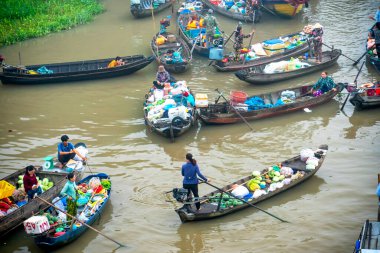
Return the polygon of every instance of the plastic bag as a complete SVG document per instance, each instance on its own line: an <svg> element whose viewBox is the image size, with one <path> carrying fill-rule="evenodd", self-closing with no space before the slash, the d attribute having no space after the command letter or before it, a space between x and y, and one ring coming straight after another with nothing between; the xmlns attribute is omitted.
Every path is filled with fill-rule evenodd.
<svg viewBox="0 0 380 253"><path fill-rule="evenodd" d="M310 149L303 149L302 151L301 149L300 155L300 159L305 162L306 162L306 160L310 157L314 157L314 151Z"/></svg>

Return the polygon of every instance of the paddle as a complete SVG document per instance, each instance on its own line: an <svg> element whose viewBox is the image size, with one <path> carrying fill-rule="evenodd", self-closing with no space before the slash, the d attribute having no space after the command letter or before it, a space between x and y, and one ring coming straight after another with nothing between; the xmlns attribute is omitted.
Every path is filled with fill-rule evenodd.
<svg viewBox="0 0 380 253"><path fill-rule="evenodd" d="M246 123L249 128L253 131L253 128L251 126L246 120L238 111L232 104L231 106L242 120ZM225 99L227 103L228 102L229 102L224 96L218 89L218 88L214 90L217 91L221 97Z"/></svg>
<svg viewBox="0 0 380 253"><path fill-rule="evenodd" d="M365 61L364 60L355 78L354 83L356 87L357 85L357 80L360 73L364 65ZM343 110L343 109L347 101L349 96L350 96L350 92L349 91L344 102L341 108L340 109L342 112Z"/></svg>
<svg viewBox="0 0 380 253"><path fill-rule="evenodd" d="M190 56L191 60L192 59L192 55L195 48L196 44L198 41L202 32L202 28L200 28L200 31L195 40L192 49L191 47Z"/></svg>
<svg viewBox="0 0 380 253"><path fill-rule="evenodd" d="M369 53L369 51L374 47L372 47L364 53L358 60L353 63L353 66L357 65L357 64L363 57Z"/></svg>
<svg viewBox="0 0 380 253"><path fill-rule="evenodd" d="M228 43L231 38L235 33L237 31L234 30L225 42L224 41L223 47Z"/></svg>
<svg viewBox="0 0 380 253"><path fill-rule="evenodd" d="M47 201L43 199L38 196L34 197L36 198L47 204L52 207L62 212L73 219L75 219L81 224L86 226L99 234L112 241L119 245L120 247L124 247L126 246L109 237L91 226L77 219L73 216L67 213L63 210L55 206Z"/></svg>
<svg viewBox="0 0 380 253"><path fill-rule="evenodd" d="M241 201L244 203L249 205L271 216L283 222L285 222L289 223L289 222L278 217L256 206L248 202L243 199L239 198L228 192L223 190L220 188L200 178L197 179L216 189L222 192L227 194L232 197Z"/></svg>
<svg viewBox="0 0 380 253"><path fill-rule="evenodd" d="M341 55L354 62L355 64L354 65L358 64L356 62L356 61L347 56L342 53L341 54ZM334 48L330 46L325 44L325 43L322 42L322 44L331 49L334 50Z"/></svg>
<svg viewBox="0 0 380 253"><path fill-rule="evenodd" d="M251 33L249 44L249 48L251 48L251 45L254 33L255 33L255 32L254 28ZM243 65L245 65L246 60L246 56L245 58L244 56Z"/></svg>

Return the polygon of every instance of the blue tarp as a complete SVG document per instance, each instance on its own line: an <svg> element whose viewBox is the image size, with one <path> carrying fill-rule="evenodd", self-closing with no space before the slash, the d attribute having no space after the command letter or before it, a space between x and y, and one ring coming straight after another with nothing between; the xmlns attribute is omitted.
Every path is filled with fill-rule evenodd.
<svg viewBox="0 0 380 253"><path fill-rule="evenodd" d="M264 100L262 98L255 96L256 97L252 97L245 101L245 105L246 103L248 105L248 109L249 111L253 110L257 110L269 108L276 107L284 104L280 97L276 102L277 103L273 105L271 104L265 104Z"/></svg>

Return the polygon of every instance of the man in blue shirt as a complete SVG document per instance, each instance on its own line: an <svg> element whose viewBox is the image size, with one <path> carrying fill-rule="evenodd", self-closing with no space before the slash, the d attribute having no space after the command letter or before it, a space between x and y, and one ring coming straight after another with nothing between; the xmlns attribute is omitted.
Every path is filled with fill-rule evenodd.
<svg viewBox="0 0 380 253"><path fill-rule="evenodd" d="M58 144L58 160L62 163L63 167L70 159L72 159L77 155L84 161L88 160L77 151L72 143L68 142L69 138L67 135L63 135L62 134L61 139L62 142Z"/></svg>
<svg viewBox="0 0 380 253"><path fill-rule="evenodd" d="M369 18L377 22L380 22L380 5L377 11L376 10L375 16L369 16Z"/></svg>

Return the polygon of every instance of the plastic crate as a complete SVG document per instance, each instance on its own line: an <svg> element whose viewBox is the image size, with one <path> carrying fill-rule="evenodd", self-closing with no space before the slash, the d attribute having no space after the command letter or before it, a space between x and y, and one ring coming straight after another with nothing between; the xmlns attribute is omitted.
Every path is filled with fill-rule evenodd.
<svg viewBox="0 0 380 253"><path fill-rule="evenodd" d="M8 197L12 195L16 187L4 180L1 180L0 183L0 199Z"/></svg>

